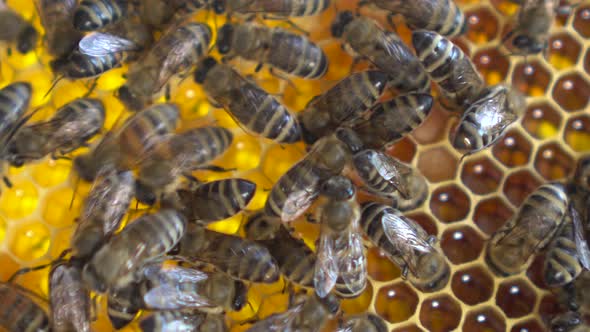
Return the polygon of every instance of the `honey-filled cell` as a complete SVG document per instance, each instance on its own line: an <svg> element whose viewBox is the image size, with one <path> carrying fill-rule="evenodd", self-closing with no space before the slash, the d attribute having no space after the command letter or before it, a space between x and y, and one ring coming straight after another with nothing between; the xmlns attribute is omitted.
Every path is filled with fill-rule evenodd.
<svg viewBox="0 0 590 332"><path fill-rule="evenodd" d="M401 270L392 262L387 257L378 247L372 247L367 250L367 271L369 276L373 279L377 281L388 281L393 280L401 276Z"/></svg>
<svg viewBox="0 0 590 332"><path fill-rule="evenodd" d="M392 145L386 148L386 152L390 155L398 159L403 162L411 163L416 153L417 147L413 140L409 137L404 137L404 138Z"/></svg>
<svg viewBox="0 0 590 332"><path fill-rule="evenodd" d="M441 295L436 297L428 299L422 302L419 315L419 318L422 325L432 332L446 332L455 330L458 326L461 319L462 311L460 306L455 299L447 295Z"/></svg>
<svg viewBox="0 0 590 332"><path fill-rule="evenodd" d="M463 168L461 172L461 181L470 189L473 194L484 195L491 193L496 190L499 185L503 175L501 170L488 158L479 158L481 159L471 160L463 164Z"/></svg>
<svg viewBox="0 0 590 332"><path fill-rule="evenodd" d="M483 44L489 42L495 38L498 31L498 22L496 17L488 8L483 7L478 9L469 11L465 13L465 18L468 26L466 35L467 39L476 44Z"/></svg>
<svg viewBox="0 0 590 332"><path fill-rule="evenodd" d="M8 252L6 252L0 251L0 266L2 266L2 269L0 269L0 281L6 281L20 268L20 264L14 260Z"/></svg>
<svg viewBox="0 0 590 332"><path fill-rule="evenodd" d="M511 332L543 332L547 331L543 324L534 319L530 319L523 322L518 323L514 325L510 331Z"/></svg>
<svg viewBox="0 0 590 332"><path fill-rule="evenodd" d="M458 169L458 158L453 155L447 147L437 147L420 153L418 160L418 167L422 174L432 183L453 179ZM437 160L437 163L432 163L432 160Z"/></svg>
<svg viewBox="0 0 590 332"><path fill-rule="evenodd" d="M488 85L495 85L505 80L510 66L510 63L506 57L500 53L499 49L493 48L479 51L474 55L473 60L476 67L485 80Z"/></svg>
<svg viewBox="0 0 590 332"><path fill-rule="evenodd" d="M497 141L492 148L492 152L495 158L507 167L515 167L524 165L528 163L532 148L531 144L528 139L516 130L511 130L504 136Z"/></svg>
<svg viewBox="0 0 590 332"><path fill-rule="evenodd" d="M576 11L573 22L573 27L582 37L586 38L590 38L590 6L580 6Z"/></svg>
<svg viewBox="0 0 590 332"><path fill-rule="evenodd" d="M373 297L373 287L371 282L367 282L366 288L363 291L358 297L349 299L341 299L341 308L345 314L355 314L362 313L367 311L372 301Z"/></svg>
<svg viewBox="0 0 590 332"><path fill-rule="evenodd" d="M534 61L529 63L520 63L514 68L512 76L512 85L524 94L533 97L539 97L545 95L551 79L551 72L539 62Z"/></svg>
<svg viewBox="0 0 590 332"><path fill-rule="evenodd" d="M30 181L15 182L10 190L4 190L0 199L0 212L6 217L12 219L20 219L30 215L37 209L39 198L39 194L35 185Z"/></svg>
<svg viewBox="0 0 590 332"><path fill-rule="evenodd" d="M71 225L74 220L79 214L79 208L82 202L82 198L74 196L76 195L73 189L68 187L63 187L49 192L45 197L45 203L42 209L42 214L44 221L52 226L61 227Z"/></svg>
<svg viewBox="0 0 590 332"><path fill-rule="evenodd" d="M447 126L450 119L452 119L453 114L442 109L442 108L438 103L434 103L428 116L424 120L421 125L416 128L411 134L411 135L418 144L424 145L438 142L446 138L445 135Z"/></svg>
<svg viewBox="0 0 590 332"><path fill-rule="evenodd" d="M45 225L39 221L30 221L28 222L24 222L14 226L11 231L12 236L8 240L8 248L13 255L24 262L30 262L38 259L44 256L47 252L49 248L51 237L50 232L46 225Z"/></svg>
<svg viewBox="0 0 590 332"><path fill-rule="evenodd" d="M405 326L394 329L392 332L424 332L424 330L413 324L411 325Z"/></svg>
<svg viewBox="0 0 590 332"><path fill-rule="evenodd" d="M407 320L414 315L419 302L418 297L414 290L404 283L397 283L392 285L383 287L377 292L375 306L376 313L384 319L391 323L399 323Z"/></svg>
<svg viewBox="0 0 590 332"><path fill-rule="evenodd" d="M462 330L465 332L477 331L494 332L504 332L506 329L506 324L501 314L494 309L490 307L487 307L468 313L463 324Z"/></svg>
<svg viewBox="0 0 590 332"><path fill-rule="evenodd" d="M557 315L557 314L565 312L566 308L563 307L558 300L555 295L549 294L543 296L540 302L539 306L537 310L538 312L538 316L546 325L550 322L551 318Z"/></svg>
<svg viewBox="0 0 590 332"><path fill-rule="evenodd" d="M480 230L489 235L493 234L498 229L512 216L513 212L509 206L501 199L497 197L493 197L482 201L481 201L476 205L474 213L474 222Z"/></svg>
<svg viewBox="0 0 590 332"><path fill-rule="evenodd" d="M214 162L217 165L227 168L235 169L241 171L253 169L259 165L261 157L261 148L259 139L251 135L242 132L238 134L234 134L233 141L230 147L223 155L223 156Z"/></svg>
<svg viewBox="0 0 590 332"><path fill-rule="evenodd" d="M511 174L506 180L504 184L503 191L506 197L516 207L520 206L527 196L531 193L538 187L541 185L541 181L535 176L526 170L521 170Z"/></svg>
<svg viewBox="0 0 590 332"><path fill-rule="evenodd" d="M590 50L589 48L586 52L584 59L584 64L583 62L584 68L584 69L586 72L586 73L590 74Z"/></svg>
<svg viewBox="0 0 590 332"><path fill-rule="evenodd" d="M443 251L449 260L454 264L460 264L475 260L481 252L483 247L484 241L481 237L475 230L468 226L464 226L459 228L449 229L444 232L441 239L441 246Z"/></svg>
<svg viewBox="0 0 590 332"><path fill-rule="evenodd" d="M545 262L545 255L541 254L537 254L530 265L526 271L526 275L532 284L533 284L538 288L543 289L547 289L550 287L545 284L544 275L543 277L544 272Z"/></svg>
<svg viewBox="0 0 590 332"><path fill-rule="evenodd" d="M71 162L64 160L56 160L51 158L47 158L43 161L41 163L37 164L32 167L32 177L35 182L39 185L46 188L55 186L60 184L64 182L68 179L70 173L71 167Z"/></svg>
<svg viewBox="0 0 590 332"><path fill-rule="evenodd" d="M581 51L581 46L576 39L571 36L567 33L559 33L561 34L552 35L549 40L549 61L554 68L560 70L570 68L575 66L580 55Z"/></svg>
<svg viewBox="0 0 590 332"><path fill-rule="evenodd" d="M475 305L487 301L493 295L494 287L493 276L480 266L472 266L456 272L455 273L452 278L451 285L452 291L459 300L468 305Z"/></svg>
<svg viewBox="0 0 590 332"><path fill-rule="evenodd" d="M261 166L262 173L269 178L272 182L276 182L291 166L305 155L305 148L300 144L291 144L287 145L279 144L272 144L266 151L262 157Z"/></svg>
<svg viewBox="0 0 590 332"><path fill-rule="evenodd" d="M534 289L532 289L528 281L521 279L514 280L511 280L501 283L496 294L496 303L508 318L516 318L525 316L530 313L531 313L535 305L536 297L537 296Z"/></svg>
<svg viewBox="0 0 590 332"><path fill-rule="evenodd" d="M590 150L590 116L578 116L570 119L567 123L565 127L564 140L574 151L579 152L584 152Z"/></svg>
<svg viewBox="0 0 590 332"><path fill-rule="evenodd" d="M534 138L543 139L556 136L561 123L561 116L557 110L554 107L547 103L542 103L540 104L530 104L526 111L522 121L523 128Z"/></svg>
<svg viewBox="0 0 590 332"><path fill-rule="evenodd" d="M442 222L447 223L458 221L466 217L469 211L470 205L470 200L466 193L457 186L452 185L450 186L444 186L437 189L432 193L430 208L433 214Z"/></svg>
<svg viewBox="0 0 590 332"><path fill-rule="evenodd" d="M565 178L566 177L571 174L575 165L574 159L556 143L550 143L539 148L534 164L536 171L548 181L553 181Z"/></svg>
<svg viewBox="0 0 590 332"><path fill-rule="evenodd" d="M498 12L501 15L508 17L515 15L519 7L518 6L517 1L505 0L490 0L490 2Z"/></svg>
<svg viewBox="0 0 590 332"><path fill-rule="evenodd" d="M572 73L559 78L555 84L552 94L555 101L564 109L570 112L584 109L588 105L588 101L590 98L590 83L577 73Z"/></svg>
<svg viewBox="0 0 590 332"><path fill-rule="evenodd" d="M414 221L424 229L428 235L437 236L438 232L437 224L435 220L430 216L428 214L422 213L410 213L406 215L410 219Z"/></svg>

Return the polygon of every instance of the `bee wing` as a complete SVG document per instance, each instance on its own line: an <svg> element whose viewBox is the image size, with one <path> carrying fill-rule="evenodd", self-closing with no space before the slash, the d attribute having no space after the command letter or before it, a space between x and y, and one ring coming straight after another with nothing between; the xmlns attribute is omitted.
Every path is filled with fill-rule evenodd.
<svg viewBox="0 0 590 332"><path fill-rule="evenodd" d="M457 86L456 91L460 91L467 85L471 85L477 82L477 85L482 86L484 85L483 79L479 73L475 70L473 65L466 55L462 60L456 61L452 64L452 68L451 70L453 74L449 78L453 80L455 85Z"/></svg>
<svg viewBox="0 0 590 332"><path fill-rule="evenodd" d="M264 319L259 321L250 327L246 332L251 332L284 331L288 330L294 320L303 308L305 302L301 302L282 313L274 314Z"/></svg>
<svg viewBox="0 0 590 332"><path fill-rule="evenodd" d="M576 210L574 206L570 204L569 208L569 212L571 219L573 223L574 232L574 236L577 250L579 257L580 262L581 262L585 269L590 270L590 249L584 235L584 228L579 214Z"/></svg>
<svg viewBox="0 0 590 332"><path fill-rule="evenodd" d="M410 195L407 181L405 181L402 179L412 171L406 168L404 169L400 168L401 164L396 164L394 159L388 156L381 153L376 153L371 156L371 162L374 166L380 176L395 186L402 196L407 199Z"/></svg>
<svg viewBox="0 0 590 332"><path fill-rule="evenodd" d="M433 251L432 247L427 241L424 232L417 229L406 220L398 215L389 213L384 215L381 220L384 232L391 244L400 255L402 259L413 274L417 269L416 252L420 252L427 253Z"/></svg>
<svg viewBox="0 0 590 332"><path fill-rule="evenodd" d="M475 121L482 126L482 130L488 132L493 136L499 135L506 127L517 119L517 115L512 112L512 110L507 109L506 101L507 97L506 93L500 92L488 98L483 99L475 103L471 106L475 116ZM470 113L469 110L465 113L464 117Z"/></svg>
<svg viewBox="0 0 590 332"><path fill-rule="evenodd" d="M335 240L330 232L331 231L322 231L319 245L317 249L317 256L314 274L314 285L317 295L323 298L327 296L330 291L334 288L338 277L338 263L335 251Z"/></svg>
<svg viewBox="0 0 590 332"><path fill-rule="evenodd" d="M347 239L343 248L337 253L338 261L338 275L343 279L344 283L352 292L357 293L360 284L364 287L366 283L366 259L363 250L362 238L357 228L353 226L346 234Z"/></svg>
<svg viewBox="0 0 590 332"><path fill-rule="evenodd" d="M91 56L103 56L119 52L128 51L133 51L138 49L138 45L131 41L111 34L98 32L94 32L85 36L79 41L78 46L81 53Z"/></svg>

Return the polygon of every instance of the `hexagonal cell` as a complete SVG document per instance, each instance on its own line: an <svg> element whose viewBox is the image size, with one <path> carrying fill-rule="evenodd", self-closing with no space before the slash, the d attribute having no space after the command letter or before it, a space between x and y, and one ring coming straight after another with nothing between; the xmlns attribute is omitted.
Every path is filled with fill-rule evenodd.
<svg viewBox="0 0 590 332"><path fill-rule="evenodd" d="M446 230L441 237L441 247L448 259L454 264L462 264L477 259L483 247L484 241L475 230L468 226L462 226L464 227Z"/></svg>
<svg viewBox="0 0 590 332"><path fill-rule="evenodd" d="M402 327L394 329L392 332L424 332L424 330L423 330L417 326L412 324L412 325Z"/></svg>
<svg viewBox="0 0 590 332"><path fill-rule="evenodd" d="M468 46L471 45L465 42L462 38L454 37L456 38L451 38L451 41L464 52L464 54L470 57L471 55L471 48Z"/></svg>
<svg viewBox="0 0 590 332"><path fill-rule="evenodd" d="M458 159L445 147L437 147L429 150L425 151L419 155L418 163L418 167L424 176L431 182L439 182L452 179L454 178L458 168ZM435 163L431 162L434 160L438 161Z"/></svg>
<svg viewBox="0 0 590 332"><path fill-rule="evenodd" d="M535 138L544 139L557 135L561 122L561 116L559 112L555 110L552 106L546 103L534 104L528 107L523 119L522 124L526 131Z"/></svg>
<svg viewBox="0 0 590 332"><path fill-rule="evenodd" d="M447 295L442 295L432 298L430 298L422 302L419 318L422 325L432 332L445 332L454 330L458 327L462 313L459 303L451 297Z"/></svg>
<svg viewBox="0 0 590 332"><path fill-rule="evenodd" d="M386 148L386 152L390 155L402 161L410 164L413 158L416 153L416 144L412 140L412 139L408 137L404 137L404 138L397 142L391 146Z"/></svg>
<svg viewBox="0 0 590 332"><path fill-rule="evenodd" d="M531 143L524 136L514 129L507 133L504 137L500 138L493 147L492 152L496 159L508 167L522 166L528 163L530 154L532 149Z"/></svg>
<svg viewBox="0 0 590 332"><path fill-rule="evenodd" d="M470 41L476 44L482 44L490 41L494 39L498 31L498 22L496 16L492 12L483 7L478 9L469 11L464 14L468 25L466 36Z"/></svg>
<svg viewBox="0 0 590 332"><path fill-rule="evenodd" d="M399 323L408 320L415 313L418 303L418 298L415 292L404 283L398 283L381 288L378 293L375 304L375 311L384 319L392 323Z"/></svg>
<svg viewBox="0 0 590 332"><path fill-rule="evenodd" d="M358 297L351 299L341 299L341 308L345 314L356 314L366 312L371 303L373 296L373 288L371 283L367 281L367 285L365 289Z"/></svg>
<svg viewBox="0 0 590 332"><path fill-rule="evenodd" d="M475 331L498 332L502 332L506 330L506 324L501 314L492 308L488 307L471 312L467 315L463 324L463 331L466 332Z"/></svg>
<svg viewBox="0 0 590 332"><path fill-rule="evenodd" d="M260 145L260 141L255 136L246 134L234 135L232 144L226 153L218 160L214 162L217 165L228 168L233 168L239 170L248 170L256 168L259 165L260 161L262 147Z"/></svg>
<svg viewBox="0 0 590 332"><path fill-rule="evenodd" d="M552 35L549 40L549 60L553 67L559 70L561 70L575 66L579 57L581 50L581 46L576 39L571 36L567 33L559 33L561 34Z"/></svg>
<svg viewBox="0 0 590 332"><path fill-rule="evenodd" d="M590 84L582 77L577 73L573 73L561 77L556 83L552 93L554 100L563 108L567 111L576 111L584 109L587 105L590 98Z"/></svg>
<svg viewBox="0 0 590 332"><path fill-rule="evenodd" d="M375 247L372 247L367 250L367 271L369 276L373 279L377 281L389 281L397 278L401 276L401 270L387 258L383 252L379 248Z"/></svg>
<svg viewBox="0 0 590 332"><path fill-rule="evenodd" d="M34 184L29 181L23 181L25 182L13 183L13 187L8 190L3 190L0 200L0 210L4 215L6 217L12 219L19 219L32 214L37 208L39 199L38 192Z"/></svg>
<svg viewBox="0 0 590 332"><path fill-rule="evenodd" d="M444 186L437 189L433 192L430 204L430 208L434 215L441 221L447 223L458 221L466 217L469 211L470 205L470 199L464 191L455 185L451 185L447 186Z"/></svg>
<svg viewBox="0 0 590 332"><path fill-rule="evenodd" d="M512 85L520 91L528 96L537 97L544 96L551 80L551 72L540 63L535 61L530 63L520 63L515 68L512 75Z"/></svg>
<svg viewBox="0 0 590 332"><path fill-rule="evenodd" d="M518 5L514 2L507 0L491 0L490 2L499 13L507 17L509 17L513 15L517 12L518 8Z"/></svg>
<svg viewBox="0 0 590 332"><path fill-rule="evenodd" d="M489 194L497 189L502 178L503 174L492 161L485 157L467 162L463 165L463 169L461 173L461 177L462 181L474 194L483 195Z"/></svg>
<svg viewBox="0 0 590 332"><path fill-rule="evenodd" d="M575 163L572 157L567 153L556 143L551 143L543 146L538 150L534 164L537 172L547 180L551 181L565 178L572 172L575 166Z"/></svg>
<svg viewBox="0 0 590 332"><path fill-rule="evenodd" d="M480 230L489 235L493 234L498 229L513 215L513 210L509 207L506 204L502 199L495 197L480 201L475 208L474 215L474 222Z"/></svg>
<svg viewBox="0 0 590 332"><path fill-rule="evenodd" d="M413 220L418 224L430 235L437 236L438 232L436 224L436 221L432 219L429 215L422 213L416 213L414 214L408 214L407 217Z"/></svg>
<svg viewBox="0 0 590 332"><path fill-rule="evenodd" d="M20 265L6 253L4 252L0 252L0 266L2 266L2 269L0 269L0 281L6 281L19 269Z"/></svg>
<svg viewBox="0 0 590 332"><path fill-rule="evenodd" d="M577 9L574 19L573 24L574 29L582 36L585 38L590 38L590 7L586 6L582 6Z"/></svg>
<svg viewBox="0 0 590 332"><path fill-rule="evenodd" d="M424 145L438 142L445 138L445 131L448 121L452 117L452 113L443 110L439 104L435 103L431 111L422 124L411 133L411 135L417 143Z"/></svg>
<svg viewBox="0 0 590 332"><path fill-rule="evenodd" d="M456 272L452 278L451 287L456 297L467 305L475 305L487 301L492 296L494 288L494 283L491 275L486 270L479 266L474 266Z"/></svg>
<svg viewBox="0 0 590 332"><path fill-rule="evenodd" d="M503 191L509 201L515 206L520 206L526 197L538 187L542 182L538 179L527 170L522 170L511 174L506 180L504 186Z"/></svg>
<svg viewBox="0 0 590 332"><path fill-rule="evenodd" d="M545 332L546 328L538 321L534 319L531 319L514 325L511 330L510 332Z"/></svg>
<svg viewBox="0 0 590 332"><path fill-rule="evenodd" d="M8 240L9 249L14 256L26 262L33 261L42 257L46 254L49 248L51 237L49 229L39 221L21 223L15 226L11 231L11 236Z"/></svg>
<svg viewBox="0 0 590 332"><path fill-rule="evenodd" d="M536 255L533 261L527 270L526 273L527 276L534 285L539 288L546 289L549 287L545 283L543 275L544 265L545 259L545 255L541 254L540 255Z"/></svg>
<svg viewBox="0 0 590 332"><path fill-rule="evenodd" d="M584 68L586 72L590 74L590 50L589 48L586 52L586 54L584 60Z"/></svg>
<svg viewBox="0 0 590 332"><path fill-rule="evenodd" d="M65 160L55 160L51 158L46 158L48 159L32 167L32 176L34 181L38 184L43 187L50 187L55 186L67 180L69 176L71 168L71 163Z"/></svg>
<svg viewBox="0 0 590 332"><path fill-rule="evenodd" d="M579 116L570 119L566 125L565 129L564 138L566 142L574 151L581 152L590 150L590 117L586 116Z"/></svg>
<svg viewBox="0 0 590 332"><path fill-rule="evenodd" d="M478 51L474 56L473 61L478 70L484 78L487 84L492 85L498 84L506 79L510 64L508 59L500 53L500 52L496 47L491 49L483 50Z"/></svg>
<svg viewBox="0 0 590 332"><path fill-rule="evenodd" d="M541 300L538 310L538 317L544 320L545 324L549 323L549 320L556 315L565 311L565 309L561 306L559 302L554 295L548 295L544 296Z"/></svg>
<svg viewBox="0 0 590 332"><path fill-rule="evenodd" d="M79 210L82 203L83 197L74 197L75 194L72 188L67 187L63 187L50 192L45 198L46 204L43 205L42 212L43 220L50 225L58 227L63 227L71 224L79 215Z"/></svg>
<svg viewBox="0 0 590 332"><path fill-rule="evenodd" d="M536 294L527 281L520 279L512 280L501 283L496 294L496 303L509 318L515 318L522 317L532 312L536 299Z"/></svg>
<svg viewBox="0 0 590 332"><path fill-rule="evenodd" d="M289 145L274 144L267 148L266 152L262 158L261 167L262 172L273 181L277 181L294 163L304 156L305 148L299 144L287 144Z"/></svg>

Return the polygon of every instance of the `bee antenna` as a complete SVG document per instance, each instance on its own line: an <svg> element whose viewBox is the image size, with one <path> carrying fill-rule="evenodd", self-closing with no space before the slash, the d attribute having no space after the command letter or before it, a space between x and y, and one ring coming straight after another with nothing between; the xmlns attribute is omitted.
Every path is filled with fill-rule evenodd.
<svg viewBox="0 0 590 332"><path fill-rule="evenodd" d="M69 206L69 212L72 209L76 194L77 194L78 186L79 186L80 176L76 176L75 184L74 185L74 189L73 191L71 200Z"/></svg>
<svg viewBox="0 0 590 332"><path fill-rule="evenodd" d="M66 77L63 75L59 75L52 83L52 84L47 92L43 97L43 99L47 98L47 97L53 89L54 89L58 82L62 80L62 79Z"/></svg>
<svg viewBox="0 0 590 332"><path fill-rule="evenodd" d="M247 304L254 313L255 310L253 306L249 300L246 302Z"/></svg>

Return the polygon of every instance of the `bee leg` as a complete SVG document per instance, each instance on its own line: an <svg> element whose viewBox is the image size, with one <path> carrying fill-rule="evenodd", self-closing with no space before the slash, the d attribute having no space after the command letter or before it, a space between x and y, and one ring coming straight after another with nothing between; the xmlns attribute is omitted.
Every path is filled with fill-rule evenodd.
<svg viewBox="0 0 590 332"><path fill-rule="evenodd" d="M263 14L262 19L267 20L278 20L282 21L288 25L295 30L305 35L305 36L309 36L310 34L309 32L300 27L295 23L289 19L285 19L284 17L281 17L269 15L264 15Z"/></svg>
<svg viewBox="0 0 590 332"><path fill-rule="evenodd" d="M236 57L232 55L226 55L228 56L224 56L221 58L221 62L225 64L229 63L231 61Z"/></svg>
<svg viewBox="0 0 590 332"><path fill-rule="evenodd" d="M166 84L165 91L165 101L168 102L171 100L171 91L170 84Z"/></svg>
<svg viewBox="0 0 590 332"><path fill-rule="evenodd" d="M8 188L12 188L13 186L13 185L9 178L5 176L2 177L4 183Z"/></svg>
<svg viewBox="0 0 590 332"><path fill-rule="evenodd" d="M198 170L206 170L214 172L221 172L219 173L226 172L231 172L236 170L235 168L231 168L227 169L219 166L212 165L208 165L206 166L202 166L195 169Z"/></svg>
<svg viewBox="0 0 590 332"><path fill-rule="evenodd" d="M258 73L263 67L263 63L258 63L254 70L254 72Z"/></svg>
<svg viewBox="0 0 590 332"><path fill-rule="evenodd" d="M283 80L290 86L292 87L297 94L300 94L300 92L297 88L295 84L285 75L274 70L274 68L270 67L269 69L269 73L273 76Z"/></svg>
<svg viewBox="0 0 590 332"><path fill-rule="evenodd" d="M434 245L437 241L437 240L436 236L432 235L427 238L427 243L431 244L429 245Z"/></svg>
<svg viewBox="0 0 590 332"><path fill-rule="evenodd" d="M12 283L21 275L40 270L44 269L52 265L54 263L52 262L49 263L33 267L28 267L22 268L16 271L11 275L7 281L7 283Z"/></svg>
<svg viewBox="0 0 590 332"><path fill-rule="evenodd" d="M99 78L95 78L92 82L88 90L83 96L83 98L87 98L95 89L97 85L98 79Z"/></svg>

